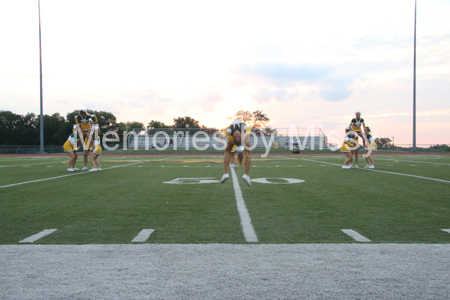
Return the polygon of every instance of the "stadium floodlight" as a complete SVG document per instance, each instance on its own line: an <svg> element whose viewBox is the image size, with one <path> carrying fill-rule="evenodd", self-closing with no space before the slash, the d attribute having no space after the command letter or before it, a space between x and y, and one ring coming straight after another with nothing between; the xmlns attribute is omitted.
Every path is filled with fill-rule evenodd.
<svg viewBox="0 0 450 300"><path fill-rule="evenodd" d="M38 0L38 5L39 25L39 47L40 67L40 153L44 153L44 125L43 106L43 99L42 78L42 60L41 39L41 28L40 7L40 0Z"/></svg>
<svg viewBox="0 0 450 300"><path fill-rule="evenodd" d="M417 6L417 0L415 0L414 29L414 49L413 70L413 144L412 151L416 153L416 26Z"/></svg>

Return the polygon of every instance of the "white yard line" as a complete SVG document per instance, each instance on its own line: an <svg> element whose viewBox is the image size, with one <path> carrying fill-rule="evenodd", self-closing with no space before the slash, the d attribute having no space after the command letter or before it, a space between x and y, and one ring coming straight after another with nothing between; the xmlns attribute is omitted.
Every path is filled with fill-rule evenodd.
<svg viewBox="0 0 450 300"><path fill-rule="evenodd" d="M449 233L450 233L450 229L441 229L441 230L446 232Z"/></svg>
<svg viewBox="0 0 450 300"><path fill-rule="evenodd" d="M49 165L51 164L62 163L66 161L59 161L57 162L46 162L30 164L26 163L19 165L4 165L0 166L0 168L11 167L29 166L36 165L45 164L49 164Z"/></svg>
<svg viewBox="0 0 450 300"><path fill-rule="evenodd" d="M11 184L0 186L0 188L4 188L9 187L26 184L31 183L44 181L61 178L65 177L78 175L91 173L93 172L78 172L76 173L75 173L64 175L53 177L40 179L29 181ZM105 170L121 167L129 166L132 165L141 163L143 162L134 162L136 163L132 163L124 165L114 166L106 168L103 168L102 171Z"/></svg>
<svg viewBox="0 0 450 300"><path fill-rule="evenodd" d="M56 229L46 229L36 234L24 239L18 242L21 243L32 243L46 236L51 234L56 231L58 230Z"/></svg>
<svg viewBox="0 0 450 300"><path fill-rule="evenodd" d="M139 243L146 242L150 236L154 231L154 229L144 229L140 231L140 233L130 242Z"/></svg>
<svg viewBox="0 0 450 300"><path fill-rule="evenodd" d="M233 184L237 205L238 210L241 221L242 231L243 229L244 236L247 242L258 242L258 239L252 224L250 216L245 204L242 193L239 183L238 178L234 170L234 168L230 168L232 176Z"/></svg>
<svg viewBox="0 0 450 300"><path fill-rule="evenodd" d="M375 169L362 169L362 168L359 170L364 170L368 171L379 172L396 175L403 176L411 177L429 180L447 183L450 183L450 181L433 178L421 176L414 175L401 173L392 172L388 171L384 171ZM333 163L320 161L305 159L303 160L309 161L329 164L341 166L341 164L340 164Z"/></svg>
<svg viewBox="0 0 450 300"><path fill-rule="evenodd" d="M412 161L405 160L391 159L386 159L377 157L376 160L394 161L400 162L417 163L421 163L437 165L445 165L450 166L450 164L445 163L429 162Z"/></svg>
<svg viewBox="0 0 450 300"><path fill-rule="evenodd" d="M363 236L357 232L351 229L342 229L341 231L351 237L356 241L361 242L371 242L371 240Z"/></svg>

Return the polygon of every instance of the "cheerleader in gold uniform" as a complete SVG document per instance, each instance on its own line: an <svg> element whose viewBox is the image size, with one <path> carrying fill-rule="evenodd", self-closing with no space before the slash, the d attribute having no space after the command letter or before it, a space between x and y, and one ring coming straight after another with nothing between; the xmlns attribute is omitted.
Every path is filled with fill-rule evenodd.
<svg viewBox="0 0 450 300"><path fill-rule="evenodd" d="M347 158L342 167L344 169L348 169L352 168L353 156L357 150L358 149L355 150L356 147L359 147L358 140L354 133L348 133L351 131L350 127L347 127L345 133L346 131L346 137L344 138L344 142L341 148L341 152L344 152L347 157Z"/></svg>
<svg viewBox="0 0 450 300"><path fill-rule="evenodd" d="M94 129L93 131L94 133L92 137L90 149L91 151L90 160L93 168L88 171L100 171L101 169L99 161L99 157L101 154L102 150L100 140L100 131L98 125L94 125Z"/></svg>
<svg viewBox="0 0 450 300"><path fill-rule="evenodd" d="M359 137L361 137L363 140L363 146L365 146L365 141L362 134L362 129L366 128L365 127L365 123L363 118L361 118L361 113L362 112L359 111L355 112L355 118L351 120L349 127L354 131L358 133Z"/></svg>
<svg viewBox="0 0 450 300"><path fill-rule="evenodd" d="M87 137L91 136L91 128L94 124L98 124L98 119L95 114L88 114L86 109L81 109L79 115L75 116L75 121L77 125L79 125L82 133L81 135L81 139L85 141L84 152L84 166L81 170L88 170L87 163L88 162L89 150L90 145L88 143L89 138Z"/></svg>
<svg viewBox="0 0 450 300"><path fill-rule="evenodd" d="M241 165L243 160L245 159L245 173L242 178L250 187L251 185L249 174L251 160L250 155L250 150L245 149L244 144L246 147L250 147L250 136L247 134L245 134L245 139L243 142L244 137L241 136L241 133L248 133L252 130L244 123L239 120L234 120L228 128L223 131L223 133L226 137L227 145L224 156L224 174L221 180L221 183L224 183L229 177L228 171L230 166L230 158L233 150L235 150L238 154L239 165Z"/></svg>
<svg viewBox="0 0 450 300"><path fill-rule="evenodd" d="M74 125L73 129L73 133L69 136L66 142L64 143L63 148L65 152L69 155L69 163L67 171L73 172L72 171L78 170L78 168L75 168L76 161L78 157L76 151L80 145L81 141L78 133L77 132L77 125Z"/></svg>
<svg viewBox="0 0 450 300"><path fill-rule="evenodd" d="M377 146L370 132L371 132L371 130L369 126L368 126L364 128L364 131L366 135L368 144L368 147L364 147L366 151L365 155L364 156L367 162L367 166L363 168L368 169L374 169L375 167L373 162L373 158L372 156L374 151L377 151Z"/></svg>

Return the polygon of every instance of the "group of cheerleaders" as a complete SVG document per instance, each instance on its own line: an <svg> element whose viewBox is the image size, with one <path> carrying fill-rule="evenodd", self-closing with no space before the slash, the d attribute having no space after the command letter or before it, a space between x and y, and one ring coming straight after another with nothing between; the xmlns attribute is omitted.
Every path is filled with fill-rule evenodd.
<svg viewBox="0 0 450 300"><path fill-rule="evenodd" d="M363 118L361 118L361 112L357 111L355 114L355 118L352 119L349 125L345 130L346 134L343 144L341 148L341 152L344 152L347 157L342 168L345 169L358 168L359 139L360 136L362 138L363 146L366 152L365 152L364 156L368 164L363 168L368 169L373 169L375 168L373 160L373 152L377 150L377 147L371 134L371 128L368 126L366 126ZM355 157L355 163L353 166L353 157ZM362 130L365 132L363 136Z"/></svg>
<svg viewBox="0 0 450 300"><path fill-rule="evenodd" d="M78 156L76 152L81 145L82 140L83 141L84 159L84 167L80 170L88 170L87 166L89 154L92 167L89 171L100 171L101 169L99 161L99 156L102 150L100 143L100 130L97 117L93 114L88 114L86 110L81 109L79 115L75 116L75 124L73 127L73 133L68 138L63 147L64 151L69 155L69 163L67 171L72 172L78 170L75 166Z"/></svg>
<svg viewBox="0 0 450 300"><path fill-rule="evenodd" d="M100 136L100 130L96 116L92 114L88 114L83 108L75 118L75 124L73 127L73 132L63 146L64 150L69 156L69 165L67 171L75 171L80 169L75 167L76 161L78 157L76 152L83 141L84 145L84 166L81 170L88 170L87 164L89 155L92 167L89 171L99 171L101 170L98 158L101 153ZM361 136L363 143L363 147L366 151L364 156L367 162L365 168L374 169L372 153L378 149L371 134L371 128L365 125L364 119L360 117L362 113L358 111L345 131L346 135L341 150L347 157L342 167L343 169L358 168L359 138ZM245 172L242 179L251 187L251 181L249 175L251 160L250 150L246 150L250 147L250 142L249 135L245 134L242 139L241 133L248 132L252 129L240 120L234 120L228 128L222 131L227 143L224 156L224 174L220 182L223 183L229 178L228 172L230 167L234 168L234 154L238 152L238 158L240 166L245 159ZM353 166L353 156L356 160ZM364 136L362 131L364 129Z"/></svg>
<svg viewBox="0 0 450 300"><path fill-rule="evenodd" d="M374 169L373 152L377 150L376 144L371 134L371 128L365 125L364 119L361 116L361 112L359 111L355 113L355 118L351 120L350 125L345 129L346 135L341 150L347 157L342 168L345 169L358 168L359 138L361 136L363 147L366 151L364 155L368 165L363 168L368 169ZM244 159L245 161L245 172L242 178L250 187L251 185L249 174L251 159L250 150L246 150L250 147L249 135L245 134L243 139L242 137L242 133L252 130L239 120L234 120L228 128L223 130L223 134L226 138L227 145L225 150L224 159L224 174L220 182L223 183L229 178L228 172L230 167L234 169L234 154L237 153L240 166ZM355 159L355 163L353 166L353 156Z"/></svg>

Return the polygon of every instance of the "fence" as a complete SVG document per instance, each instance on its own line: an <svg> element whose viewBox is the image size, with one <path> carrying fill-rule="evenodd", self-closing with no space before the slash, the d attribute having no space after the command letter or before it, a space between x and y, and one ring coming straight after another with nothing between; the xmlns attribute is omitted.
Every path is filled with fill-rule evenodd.
<svg viewBox="0 0 450 300"><path fill-rule="evenodd" d="M198 128L173 128L151 129L147 131L144 129L136 129L132 132L126 134L123 139L128 149L144 149L168 147L172 148L193 149L204 149L221 147L224 142L224 137L215 130ZM300 128L293 130L287 128L271 130L272 129L263 129L255 128L250 135L250 144L252 148L263 148L286 147L293 143L300 146L305 149L322 149L327 148L327 138L321 129Z"/></svg>

